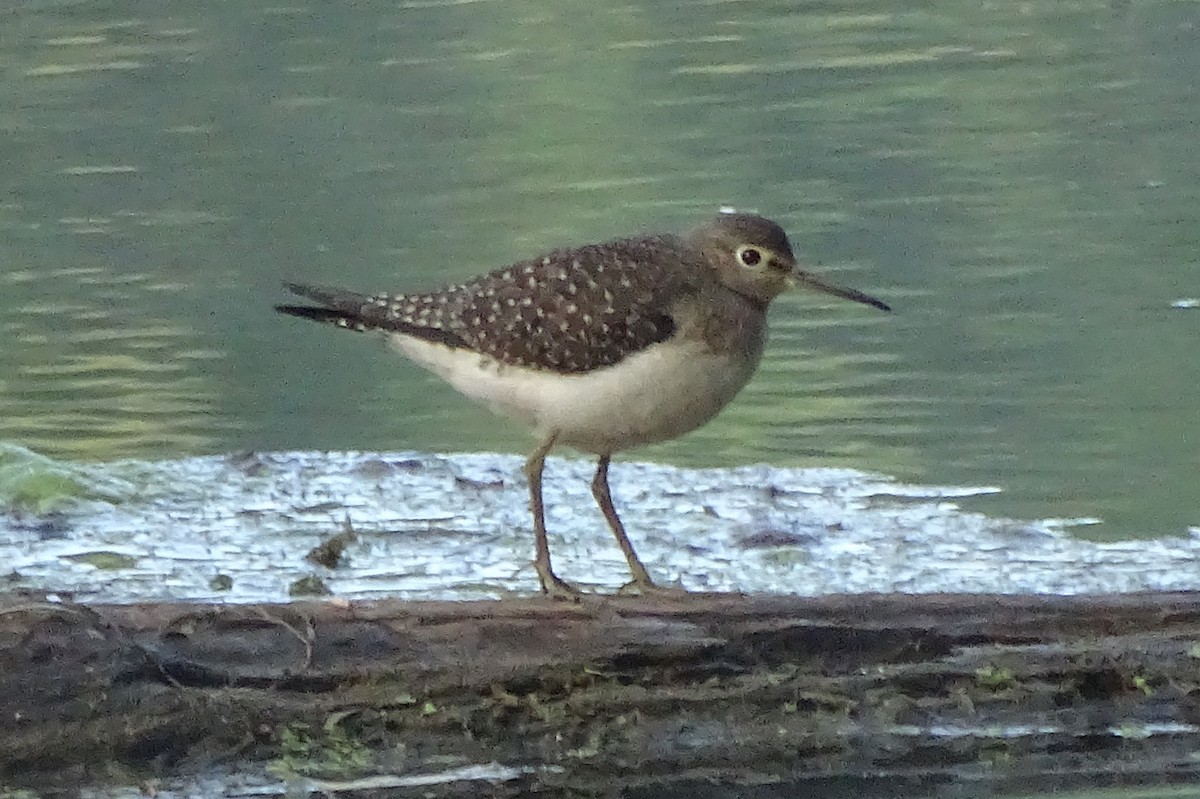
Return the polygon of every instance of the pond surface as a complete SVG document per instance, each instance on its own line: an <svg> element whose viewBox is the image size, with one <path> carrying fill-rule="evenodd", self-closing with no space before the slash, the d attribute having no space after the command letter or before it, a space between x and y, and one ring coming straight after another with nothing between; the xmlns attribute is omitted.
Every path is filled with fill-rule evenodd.
<svg viewBox="0 0 1200 799"><path fill-rule="evenodd" d="M773 337L757 378L720 418L697 433L633 456L680 465L837 466L885 472L904 480L1001 487L977 508L1027 518L1099 518L1091 537L1179 535L1199 522L1197 431L1200 427L1200 312L1186 301L1200 295L1200 4L1172 2L845 4L698 3L368 2L334 9L318 4L43 1L21 3L0 28L0 58L9 76L0 87L0 326L0 438L58 457L92 460L297 448L526 452L527 432L493 418L373 342L273 314L285 278L375 290L435 287L558 246L695 225L724 204L757 210L784 223L802 256L835 280L881 295L897 309L891 316L826 297L786 296L772 310Z"/></svg>
<svg viewBox="0 0 1200 799"><path fill-rule="evenodd" d="M494 455L426 456L420 453L276 453L145 462L129 461L83 468L51 462L25 452L0 449L0 500L5 499L11 473L41 474L41 482L70 486L73 500L60 498L53 512L0 514L0 558L9 588L60 593L80 602L112 603L189 601L259 603L330 592L343 601L379 598L480 600L538 593L521 457ZM844 469L783 469L761 466L700 470L650 464L623 464L611 479L634 543L655 580L691 591L813 595L871 593L1101 594L1118 592L1200 590L1200 535L1140 541L1092 542L1071 535L1073 528L1055 520L1020 522L961 511L958 503L989 493L985 488L903 485L883 476ZM589 495L591 465L585 461L550 459L546 472L547 520L558 574L589 592L616 593L629 579L628 568ZM336 556L315 554L334 546Z"/></svg>

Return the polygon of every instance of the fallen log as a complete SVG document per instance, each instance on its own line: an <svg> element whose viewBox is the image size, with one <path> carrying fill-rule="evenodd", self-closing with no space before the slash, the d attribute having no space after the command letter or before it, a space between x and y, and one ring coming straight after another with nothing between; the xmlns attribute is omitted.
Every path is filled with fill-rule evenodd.
<svg viewBox="0 0 1200 799"><path fill-rule="evenodd" d="M966 770L1002 781L1054 772L1056 782L1195 777L1200 666L1200 593L1147 593L1097 596L898 595L782 596L692 595L680 598L592 597L572 605L535 598L484 602L323 601L280 605L77 605L11 598L0 601L0 784L30 787L151 774L182 774L202 767L273 758L279 769L344 777L373 771L414 771L429 762L498 762L535 767L525 782L609 795L654 786L684 791L688 785L810 781L852 774L916 780Z"/></svg>

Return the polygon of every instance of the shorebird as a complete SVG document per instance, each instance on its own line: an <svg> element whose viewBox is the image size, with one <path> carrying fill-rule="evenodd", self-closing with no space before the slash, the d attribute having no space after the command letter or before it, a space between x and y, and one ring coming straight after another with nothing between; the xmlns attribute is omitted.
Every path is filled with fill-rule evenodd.
<svg viewBox="0 0 1200 799"><path fill-rule="evenodd" d="M558 577L552 567L544 516L542 477L546 455L559 444L599 456L591 490L629 566L633 586L644 593L667 590L656 585L636 553L613 504L607 477L611 458L618 451L675 438L705 424L733 399L754 373L764 350L768 304L788 287L801 286L889 311L887 303L859 291L834 285L798 265L786 233L775 222L751 213L723 213L683 235L645 235L550 252L436 292L360 294L334 288L292 283L285 287L316 304L275 306L278 312L358 331L380 331L401 354L436 373L463 394L534 428L541 441L525 462L535 539L535 566L543 592L558 598L574 597L580 591Z"/></svg>

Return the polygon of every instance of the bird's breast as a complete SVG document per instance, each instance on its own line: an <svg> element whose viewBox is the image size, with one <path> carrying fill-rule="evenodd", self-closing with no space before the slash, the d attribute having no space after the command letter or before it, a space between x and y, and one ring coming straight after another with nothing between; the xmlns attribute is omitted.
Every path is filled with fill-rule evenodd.
<svg viewBox="0 0 1200 799"><path fill-rule="evenodd" d="M749 381L761 357L761 342L750 349L715 351L701 339L677 337L632 354L617 364L583 373L563 374L508 365L470 351L395 335L391 343L407 356L441 376L462 393L502 415L522 421L544 434L556 430L559 442L587 452L604 454L671 439L697 428L715 416Z"/></svg>
<svg viewBox="0 0 1200 799"><path fill-rule="evenodd" d="M668 440L692 431L714 417L748 382L758 364L758 352L749 357L733 353L716 353L697 341L675 338L670 342L656 345L626 358L620 364L561 381L544 381L540 387L534 417L536 427L542 432L559 431L559 441L584 451L602 454Z"/></svg>

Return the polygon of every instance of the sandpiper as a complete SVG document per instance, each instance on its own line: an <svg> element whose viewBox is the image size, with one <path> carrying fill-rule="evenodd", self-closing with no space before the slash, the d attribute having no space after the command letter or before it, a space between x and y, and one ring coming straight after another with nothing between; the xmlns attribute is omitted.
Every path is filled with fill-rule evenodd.
<svg viewBox="0 0 1200 799"><path fill-rule="evenodd" d="M614 507L607 480L611 456L618 451L675 438L706 423L728 404L752 376L763 352L768 305L782 292L795 284L888 311L888 304L856 290L837 286L798 266L785 231L771 220L749 213L722 213L684 235L644 235L552 252L435 292L402 294L359 294L333 288L289 283L285 287L316 305L278 305L279 312L359 331L381 331L396 350L445 379L458 391L502 414L534 427L541 441L526 461L536 546L534 565L544 592L559 598L576 596L579 590L559 578L552 568L544 516L542 479L545 457L559 443L599 456L590 488L628 563L634 587L645 593L666 590L657 586L638 557Z"/></svg>

